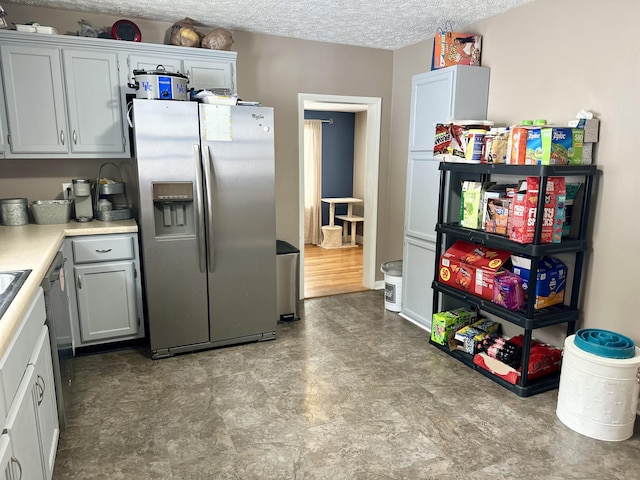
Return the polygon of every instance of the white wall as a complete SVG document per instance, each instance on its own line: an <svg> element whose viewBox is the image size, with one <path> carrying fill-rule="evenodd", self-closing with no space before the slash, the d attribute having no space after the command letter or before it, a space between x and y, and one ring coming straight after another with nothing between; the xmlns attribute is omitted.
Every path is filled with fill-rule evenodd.
<svg viewBox="0 0 640 480"><path fill-rule="evenodd" d="M640 222L636 213L637 204L636 185L640 179L640 161L638 157L638 108L640 104L640 55L637 49L637 37L640 3L633 0L612 0L605 2L594 0L538 0L525 6L471 25L464 30L483 35L482 64L491 68L488 118L499 123L510 124L524 118L545 118L551 122L564 123L582 108L592 110L601 119L600 142L595 150L595 159L602 174L597 186L592 212L592 247L588 253L583 280L581 327L602 328L626 334L640 344L640 322L637 318L636 294L640 297L640 259L637 253L640 246ZM408 129L409 73L420 63L426 67L433 43L427 42L394 52L394 87L390 151L391 169L405 170ZM388 252L399 254L402 238L394 229ZM400 178L388 190L399 195ZM389 218L400 212L398 198Z"/></svg>

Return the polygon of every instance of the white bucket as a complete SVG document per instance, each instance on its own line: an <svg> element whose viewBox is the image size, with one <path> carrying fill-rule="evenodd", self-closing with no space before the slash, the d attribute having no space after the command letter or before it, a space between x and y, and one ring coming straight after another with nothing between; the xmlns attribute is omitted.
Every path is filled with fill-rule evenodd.
<svg viewBox="0 0 640 480"><path fill-rule="evenodd" d="M402 260L398 260L396 261L388 262L381 264L381 270L384 274L385 288L385 309L395 312L399 312L401 309L402 285Z"/></svg>
<svg viewBox="0 0 640 480"><path fill-rule="evenodd" d="M609 441L621 441L630 438L633 434L640 390L639 380L640 356L640 348L635 347L635 356L628 359L617 359L598 356L585 351L574 344L575 334L565 339L556 415L566 426L579 433L595 439Z"/></svg>

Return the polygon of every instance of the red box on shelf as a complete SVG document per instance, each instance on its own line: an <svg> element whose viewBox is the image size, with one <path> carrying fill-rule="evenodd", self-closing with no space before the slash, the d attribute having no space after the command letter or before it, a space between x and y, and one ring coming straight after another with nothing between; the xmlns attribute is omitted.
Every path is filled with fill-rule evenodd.
<svg viewBox="0 0 640 480"><path fill-rule="evenodd" d="M510 253L502 250L492 249L462 241L457 241L440 257L439 278L442 283L458 289L469 292L491 301L493 300L494 290L493 280L495 275L506 261L510 258Z"/></svg>

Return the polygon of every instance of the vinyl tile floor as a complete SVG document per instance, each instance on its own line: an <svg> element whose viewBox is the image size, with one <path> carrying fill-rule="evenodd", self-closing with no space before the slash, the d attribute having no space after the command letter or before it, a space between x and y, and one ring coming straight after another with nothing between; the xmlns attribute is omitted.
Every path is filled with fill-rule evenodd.
<svg viewBox="0 0 640 480"><path fill-rule="evenodd" d="M70 409L67 428L61 435L53 479L158 479L205 480L330 479L334 480L419 479L640 479L640 421L632 438L622 442L603 442L581 435L563 425L556 416L557 390L522 399L429 345L427 333L396 314L384 310L384 298L381 290L305 300L300 321L278 325L278 339L188 354L152 361L146 349L134 349L73 358L74 379L67 395Z"/></svg>

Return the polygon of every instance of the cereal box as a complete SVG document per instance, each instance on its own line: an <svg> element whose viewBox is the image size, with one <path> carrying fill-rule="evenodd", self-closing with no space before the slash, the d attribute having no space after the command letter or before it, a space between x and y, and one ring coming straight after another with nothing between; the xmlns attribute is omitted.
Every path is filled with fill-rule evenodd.
<svg viewBox="0 0 640 480"><path fill-rule="evenodd" d="M463 241L457 241L440 257L439 278L441 282L452 287L469 292L489 300L493 300L493 276L510 257L510 252L494 249L489 249L483 246L471 244Z"/></svg>
<svg viewBox="0 0 640 480"><path fill-rule="evenodd" d="M447 345L451 333L463 326L468 325L476 320L477 316L476 312L469 309L459 308L459 309L434 313L432 317L431 340L436 343L443 345Z"/></svg>
<svg viewBox="0 0 640 480"><path fill-rule="evenodd" d="M566 284L567 268L561 261L555 258L550 258L544 257L539 263L536 279L536 290L535 309L541 309L553 305L563 303ZM527 298L528 288L531 278L531 259L514 255L512 255L513 273L521 277L524 293Z"/></svg>
<svg viewBox="0 0 640 480"><path fill-rule="evenodd" d="M435 34L432 62L432 70L459 64L466 65L480 66L481 46L482 37L479 35L447 31L440 31Z"/></svg>
<svg viewBox="0 0 640 480"><path fill-rule="evenodd" d="M533 242L534 238L540 177L528 177L519 190L515 195L510 207L510 217L509 236L512 241L525 244ZM557 243L561 241L566 193L565 177L548 177L543 218L541 243Z"/></svg>

